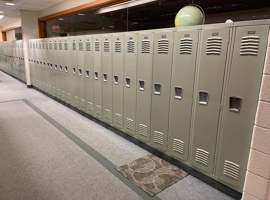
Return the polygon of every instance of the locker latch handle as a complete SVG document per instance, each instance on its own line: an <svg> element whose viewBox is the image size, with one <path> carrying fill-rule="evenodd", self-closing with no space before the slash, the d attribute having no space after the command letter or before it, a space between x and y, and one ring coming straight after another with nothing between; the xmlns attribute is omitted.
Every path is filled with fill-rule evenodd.
<svg viewBox="0 0 270 200"><path fill-rule="evenodd" d="M90 74L89 70L86 70L86 78L89 78L90 76Z"/></svg>
<svg viewBox="0 0 270 200"><path fill-rule="evenodd" d="M145 89L145 81L141 80L139 80L139 89L140 91L144 91Z"/></svg>
<svg viewBox="0 0 270 200"><path fill-rule="evenodd" d="M82 74L82 69L79 69L78 75L81 76Z"/></svg>
<svg viewBox="0 0 270 200"><path fill-rule="evenodd" d="M103 81L106 82L107 82L107 74L103 74Z"/></svg>
<svg viewBox="0 0 270 200"><path fill-rule="evenodd" d="M156 95L160 95L161 93L161 84L154 84L154 91L155 89L154 94Z"/></svg>
<svg viewBox="0 0 270 200"><path fill-rule="evenodd" d="M57 64L55 64L55 70L57 70Z"/></svg>
<svg viewBox="0 0 270 200"><path fill-rule="evenodd" d="M203 105L207 105L208 103L208 101L209 95L207 91L199 91L199 104Z"/></svg>
<svg viewBox="0 0 270 200"><path fill-rule="evenodd" d="M182 87L175 87L175 99L177 99L181 100L182 98L183 91Z"/></svg>
<svg viewBox="0 0 270 200"><path fill-rule="evenodd" d="M74 76L76 73L76 68L73 68L72 72Z"/></svg>
<svg viewBox="0 0 270 200"><path fill-rule="evenodd" d="M126 78L126 87L130 88L131 82L130 78Z"/></svg>
<svg viewBox="0 0 270 200"><path fill-rule="evenodd" d="M114 77L114 84L117 85L118 83L118 76L116 74Z"/></svg>
<svg viewBox="0 0 270 200"><path fill-rule="evenodd" d="M68 70L68 67L66 65L65 67L65 71L67 74Z"/></svg>
<svg viewBox="0 0 270 200"><path fill-rule="evenodd" d="M95 78L94 76L95 80L98 80L98 72L94 72L94 73Z"/></svg>
<svg viewBox="0 0 270 200"><path fill-rule="evenodd" d="M61 64L59 67L60 71L63 71L63 68Z"/></svg>
<svg viewBox="0 0 270 200"><path fill-rule="evenodd" d="M233 112L240 112L241 105L242 103L242 99L239 97L232 96L230 97L229 98L229 110Z"/></svg>
<svg viewBox="0 0 270 200"><path fill-rule="evenodd" d="M53 68L51 63L50 65L50 69L52 69Z"/></svg>

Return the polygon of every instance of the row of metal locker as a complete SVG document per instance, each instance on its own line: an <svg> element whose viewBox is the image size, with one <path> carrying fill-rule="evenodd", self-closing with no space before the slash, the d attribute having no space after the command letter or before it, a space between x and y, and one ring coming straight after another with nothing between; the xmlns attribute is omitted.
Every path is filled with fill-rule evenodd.
<svg viewBox="0 0 270 200"><path fill-rule="evenodd" d="M269 20L254 21L225 24L216 24L199 26L132 32L78 36L59 38L33 39L28 42L29 58L31 81L34 86L91 115L173 157L216 179L234 189L242 191L245 176L254 121L263 68L269 29Z"/></svg>
<svg viewBox="0 0 270 200"><path fill-rule="evenodd" d="M5 42L0 45L0 58L1 64L0 68L13 76L25 82L26 81L25 74L24 54L23 51L23 41L19 41Z"/></svg>

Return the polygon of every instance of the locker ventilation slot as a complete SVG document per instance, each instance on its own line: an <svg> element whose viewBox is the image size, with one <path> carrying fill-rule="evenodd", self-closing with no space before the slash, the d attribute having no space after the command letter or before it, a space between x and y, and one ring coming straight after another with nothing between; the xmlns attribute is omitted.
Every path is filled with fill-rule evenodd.
<svg viewBox="0 0 270 200"><path fill-rule="evenodd" d="M121 42L119 41L115 41L115 52L121 53Z"/></svg>
<svg viewBox="0 0 270 200"><path fill-rule="evenodd" d="M176 152L183 154L184 152L184 142L178 139L174 139L173 144L173 150Z"/></svg>
<svg viewBox="0 0 270 200"><path fill-rule="evenodd" d="M158 54L168 54L169 46L169 40L167 39L160 39L158 42Z"/></svg>
<svg viewBox="0 0 270 200"><path fill-rule="evenodd" d="M134 48L135 44L134 46L134 41L128 41L127 44L127 53L134 53Z"/></svg>
<svg viewBox="0 0 270 200"><path fill-rule="evenodd" d="M100 51L100 43L99 42L95 42L95 51L98 52Z"/></svg>
<svg viewBox="0 0 270 200"><path fill-rule="evenodd" d="M154 131L153 137L154 143L159 143L157 144L163 145L164 143L164 133L158 132L159 131Z"/></svg>
<svg viewBox="0 0 270 200"><path fill-rule="evenodd" d="M126 128L130 130L133 130L134 126L134 121L132 119L128 118L126 120Z"/></svg>
<svg viewBox="0 0 270 200"><path fill-rule="evenodd" d="M84 108L85 108L85 100L83 99L81 99L81 107Z"/></svg>
<svg viewBox="0 0 270 200"><path fill-rule="evenodd" d="M256 56L258 55L259 41L260 38L257 36L245 36L244 38L243 36L241 42L240 55L247 55Z"/></svg>
<svg viewBox="0 0 270 200"><path fill-rule="evenodd" d="M83 43L81 42L79 42L79 51L83 51Z"/></svg>
<svg viewBox="0 0 270 200"><path fill-rule="evenodd" d="M68 43L64 43L64 49L67 50L68 50Z"/></svg>
<svg viewBox="0 0 270 200"><path fill-rule="evenodd" d="M73 45L73 50L76 50L76 43L71 44Z"/></svg>
<svg viewBox="0 0 270 200"><path fill-rule="evenodd" d="M206 151L202 149L197 148L196 152L196 156L195 160L198 162L203 164L207 166L209 161L209 152Z"/></svg>
<svg viewBox="0 0 270 200"><path fill-rule="evenodd" d="M143 136L147 137L148 133L147 135L147 126L143 124L139 124L139 129L138 133Z"/></svg>
<svg viewBox="0 0 270 200"><path fill-rule="evenodd" d="M193 42L192 38L184 38L180 40L180 54L192 54L192 42Z"/></svg>
<svg viewBox="0 0 270 200"><path fill-rule="evenodd" d="M223 174L232 178L236 180L240 179L239 178L240 166L237 164L233 162L226 160L225 159L224 165Z"/></svg>
<svg viewBox="0 0 270 200"><path fill-rule="evenodd" d="M104 44L104 52L110 52L110 42L106 41L102 44Z"/></svg>
<svg viewBox="0 0 270 200"><path fill-rule="evenodd" d="M62 43L59 43L59 50L62 50Z"/></svg>
<svg viewBox="0 0 270 200"><path fill-rule="evenodd" d="M142 46L141 53L150 53L150 40L142 40Z"/></svg>
<svg viewBox="0 0 270 200"><path fill-rule="evenodd" d="M96 106L96 115L101 116L102 116L102 111L101 106L97 105Z"/></svg>
<svg viewBox="0 0 270 200"><path fill-rule="evenodd" d="M54 43L54 49L57 50L57 43ZM38 49L38 46L37 47Z"/></svg>
<svg viewBox="0 0 270 200"><path fill-rule="evenodd" d="M91 51L91 47L90 42L86 42L86 51Z"/></svg>
<svg viewBox="0 0 270 200"><path fill-rule="evenodd" d="M94 111L93 110L93 103L92 102L88 102L87 105L87 110L90 112Z"/></svg>
<svg viewBox="0 0 270 200"><path fill-rule="evenodd" d="M212 38L208 38L206 50L206 54L209 55L219 55L221 54L222 42L222 38L220 37L210 37Z"/></svg>
<svg viewBox="0 0 270 200"><path fill-rule="evenodd" d="M115 114L115 122L116 124L121 125L122 123L122 116L120 114L116 113Z"/></svg>
<svg viewBox="0 0 270 200"><path fill-rule="evenodd" d="M111 118L110 115L110 110L108 109L104 109L104 118L108 120L112 119Z"/></svg>

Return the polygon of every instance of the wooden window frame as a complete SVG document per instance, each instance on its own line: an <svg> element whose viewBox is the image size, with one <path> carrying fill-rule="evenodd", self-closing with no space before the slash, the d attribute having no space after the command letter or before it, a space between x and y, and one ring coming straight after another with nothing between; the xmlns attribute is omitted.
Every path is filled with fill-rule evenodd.
<svg viewBox="0 0 270 200"><path fill-rule="evenodd" d="M18 28L22 26L14 26L6 29L4 29L0 32L2 32L2 41L7 41L7 32L13 30L17 29Z"/></svg>
<svg viewBox="0 0 270 200"><path fill-rule="evenodd" d="M130 0L95 0L95 1L72 8L62 11L43 17L42 17L38 19L39 33L39 37L41 38L45 38L47 37L46 22L53 19L69 16L85 12L98 9L101 8L117 4L129 1Z"/></svg>

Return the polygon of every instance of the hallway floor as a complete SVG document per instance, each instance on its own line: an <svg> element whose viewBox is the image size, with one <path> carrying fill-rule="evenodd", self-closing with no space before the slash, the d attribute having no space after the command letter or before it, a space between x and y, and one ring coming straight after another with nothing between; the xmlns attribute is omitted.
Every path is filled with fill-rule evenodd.
<svg viewBox="0 0 270 200"><path fill-rule="evenodd" d="M27 88L26 85L0 71L0 200L7 200L83 200L131 200L135 199L198 200L230 200L231 198L197 179L190 175L163 191L154 197L150 197L116 171L114 167L126 164L149 153L145 150L107 129L35 90Z"/></svg>

